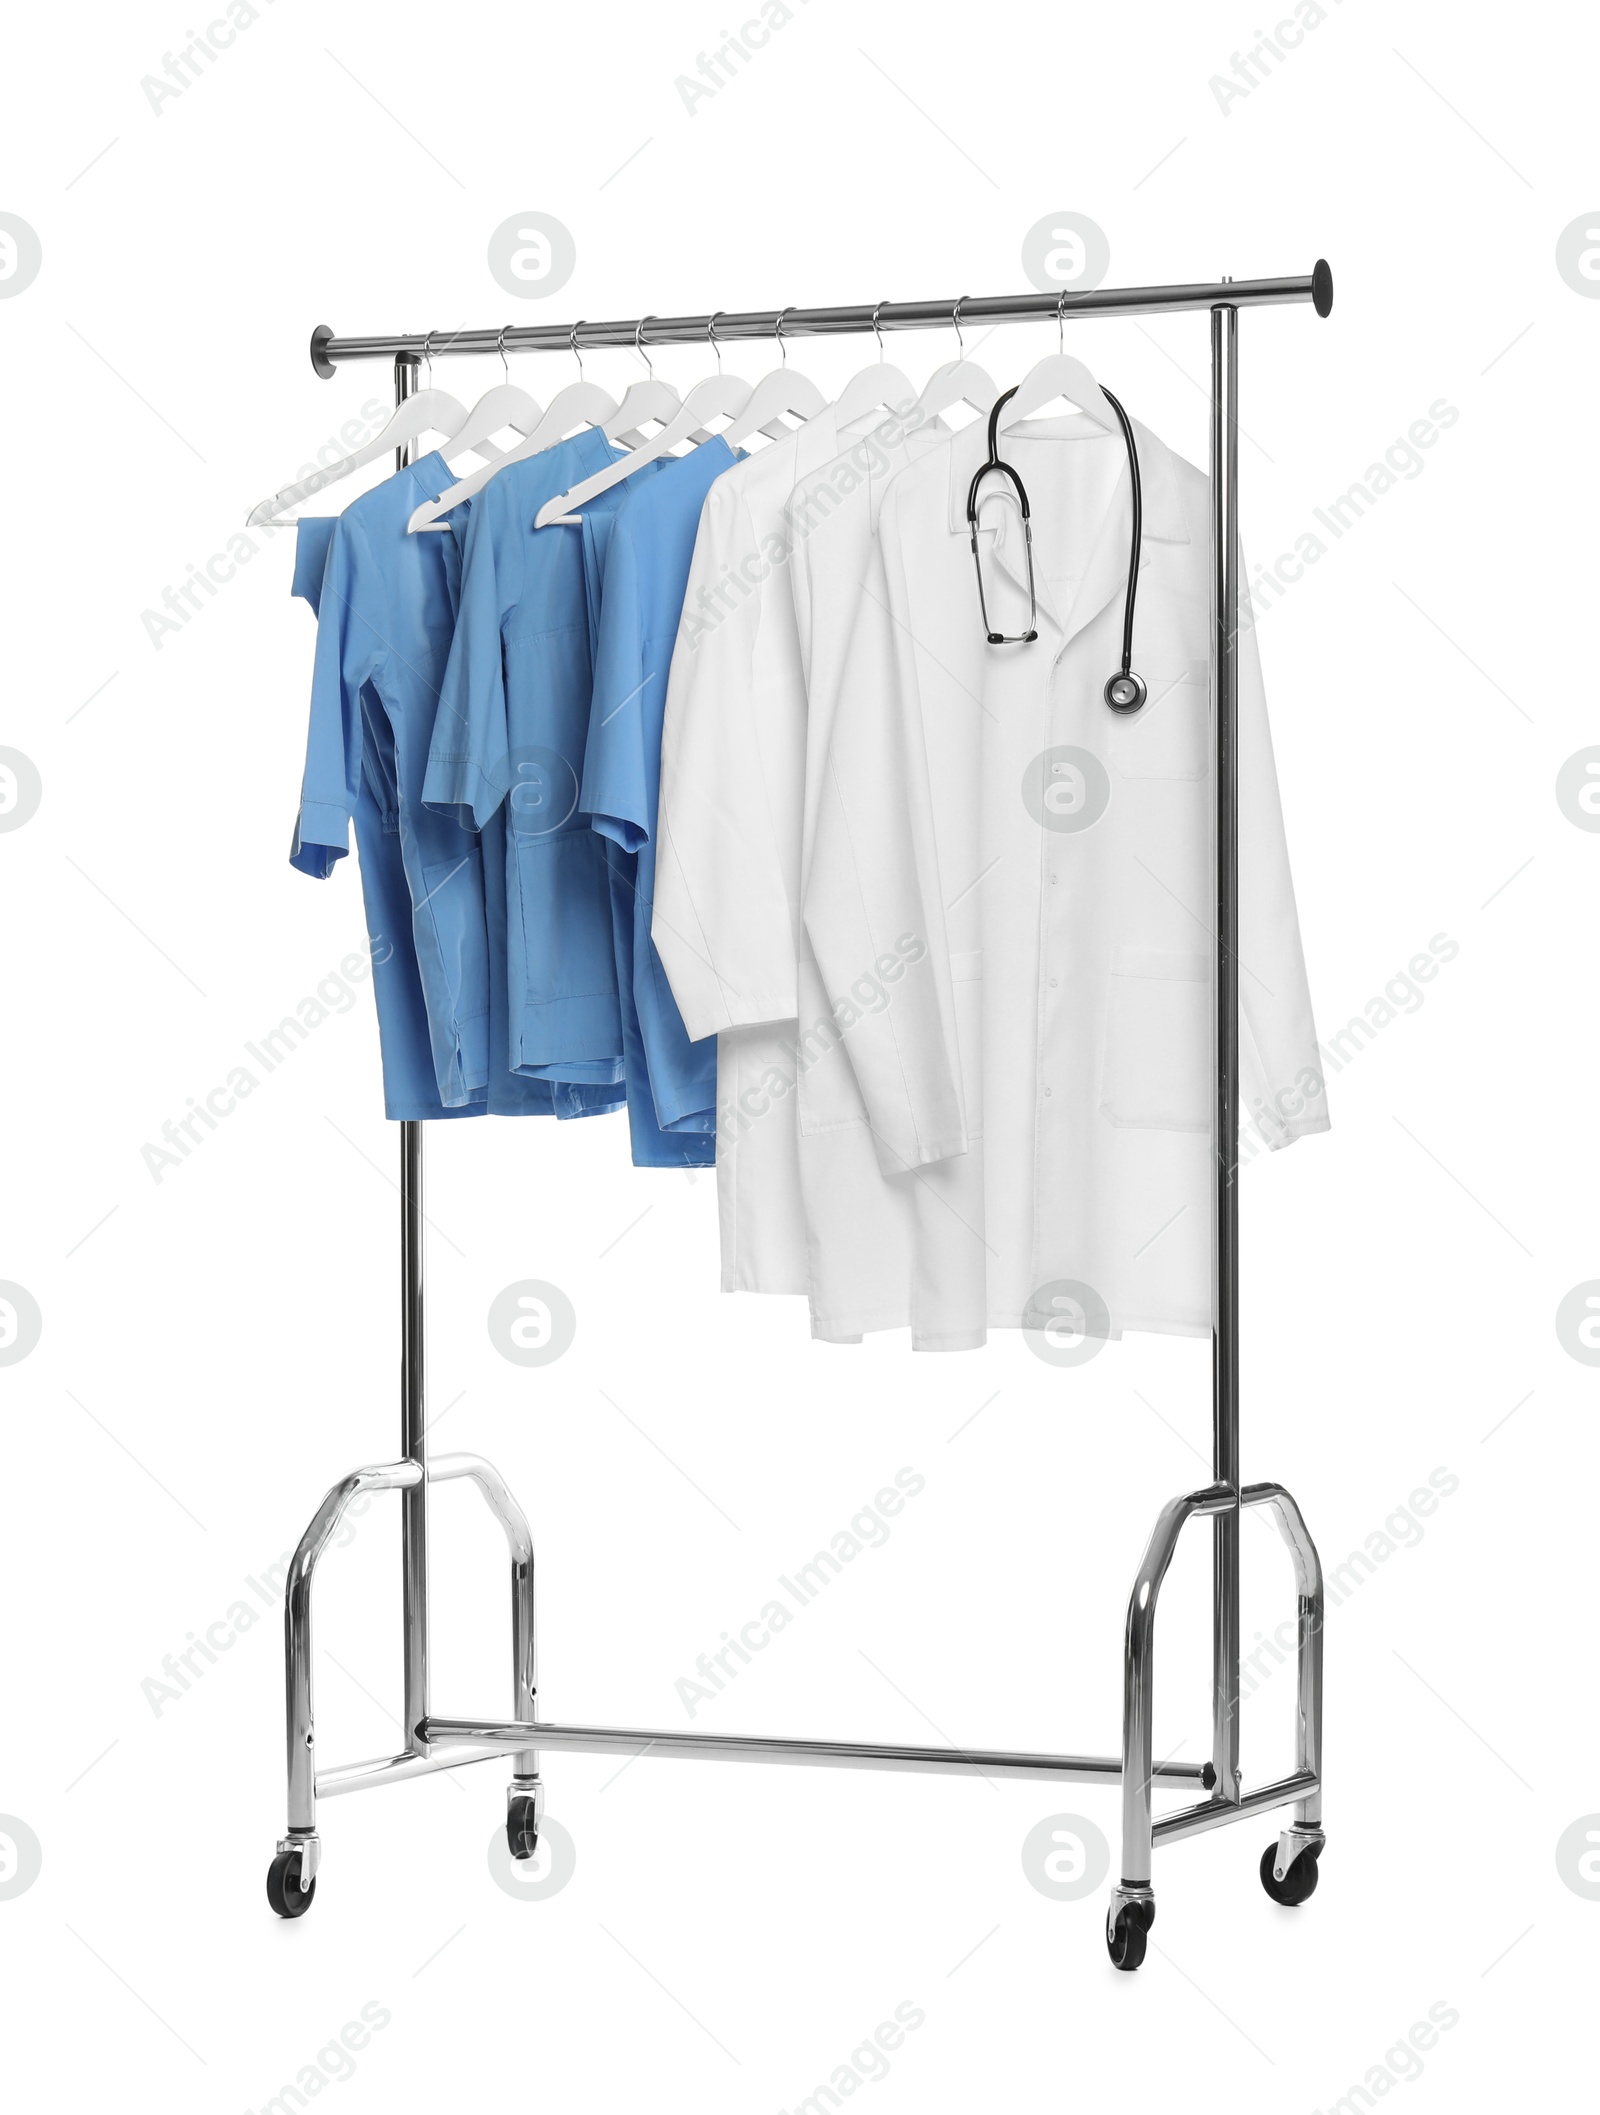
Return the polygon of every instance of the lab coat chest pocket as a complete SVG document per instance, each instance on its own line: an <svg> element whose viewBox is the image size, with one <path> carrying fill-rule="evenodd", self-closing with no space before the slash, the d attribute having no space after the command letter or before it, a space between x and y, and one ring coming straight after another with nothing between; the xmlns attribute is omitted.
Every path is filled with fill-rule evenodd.
<svg viewBox="0 0 1600 2115"><path fill-rule="evenodd" d="M1201 780L1209 773L1210 746L1209 663L1203 658L1184 661L1170 651L1153 656L1148 667L1135 658L1135 665L1148 683L1148 702L1135 714L1115 717L1111 730L1111 757L1114 774L1121 779Z"/></svg>
<svg viewBox="0 0 1600 2115"><path fill-rule="evenodd" d="M1174 953L1124 945L1112 951L1101 1078L1100 1111L1109 1122L1120 1127L1203 1132L1211 1126L1211 965L1206 955Z"/></svg>

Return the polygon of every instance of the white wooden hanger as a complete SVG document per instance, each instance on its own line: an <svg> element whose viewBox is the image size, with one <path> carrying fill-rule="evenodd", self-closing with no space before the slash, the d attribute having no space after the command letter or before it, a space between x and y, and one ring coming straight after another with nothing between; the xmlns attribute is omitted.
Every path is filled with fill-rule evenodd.
<svg viewBox="0 0 1600 2115"><path fill-rule="evenodd" d="M743 410L753 392L749 383L723 372L714 314L708 321L708 336L716 352L718 371L692 387L666 425L623 457L599 470L564 493L544 503L535 519L535 528L579 521L578 508L688 440L696 445L711 437L702 423L713 416L734 417Z"/></svg>
<svg viewBox="0 0 1600 2115"><path fill-rule="evenodd" d="M680 403L679 393L671 384L657 379L642 340L643 323L653 319L647 314L636 321L635 351L647 367L647 380L630 385L615 413L602 422L607 435L614 443L631 447L641 446L647 437L641 428L649 421L662 426L675 415Z"/></svg>
<svg viewBox="0 0 1600 2115"><path fill-rule="evenodd" d="M507 426L525 438L536 429L543 415L542 408L529 393L511 383L504 345L505 331L511 326L503 326L496 345L505 371L504 382L488 390L472 408L465 425L449 438L448 446L440 452L450 457L473 451L482 452L482 445Z"/></svg>
<svg viewBox="0 0 1600 2115"><path fill-rule="evenodd" d="M872 325L878 344L879 360L854 376L841 393L835 407L835 418L841 427L855 421L874 408L902 409L915 404L918 392L903 373L887 362L877 316L884 303L880 301L874 311Z"/></svg>
<svg viewBox="0 0 1600 2115"><path fill-rule="evenodd" d="M449 440L467 423L469 412L454 396L430 386L406 398L374 439L356 452L281 490L252 509L246 520L249 527L281 525L284 511L431 431ZM486 440L482 452L498 456L502 451ZM427 358L433 333L429 333L423 357Z"/></svg>
<svg viewBox="0 0 1600 2115"><path fill-rule="evenodd" d="M961 305L968 296L963 295L955 302L953 321L961 350L958 359L937 368L916 404L914 424L928 423L958 403L965 403L981 415L987 415L999 391L987 372L966 358L960 318Z"/></svg>
<svg viewBox="0 0 1600 2115"><path fill-rule="evenodd" d="M722 438L734 449L761 430L776 439L789 430L780 423L784 414L804 422L823 409L827 401L818 387L798 371L788 368L783 322L787 309L775 318L775 332L780 350L780 365L756 383L743 410L723 432Z"/></svg>
<svg viewBox="0 0 1600 2115"><path fill-rule="evenodd" d="M981 415L987 415L999 393L998 387L984 369L972 362L962 359L943 365L935 371L917 402L912 424L928 423L958 403L964 403Z"/></svg>
<svg viewBox="0 0 1600 2115"><path fill-rule="evenodd" d="M1037 362L1024 377L1000 415L997 428L1002 431L1033 415L1055 398L1062 396L1109 432L1121 435L1121 426L1101 388L1085 365L1062 350ZM1061 310L1058 302L1058 329L1064 341Z"/></svg>

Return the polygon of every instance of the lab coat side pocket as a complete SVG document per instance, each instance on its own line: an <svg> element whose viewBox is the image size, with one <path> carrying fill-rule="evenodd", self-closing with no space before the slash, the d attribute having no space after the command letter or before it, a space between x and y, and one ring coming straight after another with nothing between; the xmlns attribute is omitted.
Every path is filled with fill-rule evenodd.
<svg viewBox="0 0 1600 2115"><path fill-rule="evenodd" d="M1211 1124L1211 965L1208 957L1124 945L1112 951L1101 1075L1100 1114L1117 1127L1204 1132Z"/></svg>

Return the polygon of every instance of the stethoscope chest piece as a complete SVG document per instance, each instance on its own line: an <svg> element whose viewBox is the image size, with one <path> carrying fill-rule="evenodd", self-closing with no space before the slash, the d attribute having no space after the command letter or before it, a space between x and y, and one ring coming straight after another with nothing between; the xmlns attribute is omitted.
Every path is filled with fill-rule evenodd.
<svg viewBox="0 0 1600 2115"><path fill-rule="evenodd" d="M1104 686L1103 697L1108 707L1117 713L1132 713L1141 708L1147 700L1147 687L1143 678L1130 670L1123 670L1112 676Z"/></svg>

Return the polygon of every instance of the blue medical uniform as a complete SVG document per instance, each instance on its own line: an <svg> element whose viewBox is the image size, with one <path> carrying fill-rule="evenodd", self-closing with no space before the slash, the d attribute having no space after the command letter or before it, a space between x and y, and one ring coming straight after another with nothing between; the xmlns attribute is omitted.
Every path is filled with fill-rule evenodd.
<svg viewBox="0 0 1600 2115"><path fill-rule="evenodd" d="M400 849L398 801L391 744L384 742L378 719L362 712L360 770L353 814L377 1008L386 1118L397 1121L476 1116L487 1113L483 1100L447 1109L440 1099L413 931L412 905ZM292 591L318 615L324 575L338 517L307 517L298 522ZM332 863L300 854L294 861L302 870L326 875Z"/></svg>
<svg viewBox="0 0 1600 2115"><path fill-rule="evenodd" d="M488 1071L488 956L479 847L421 806L421 788L437 693L454 626L454 541L448 536L407 536L406 521L418 503L440 490L448 471L432 453L355 500L334 524L322 583L305 778L292 862L299 870L324 878L349 848L349 825L359 794L368 727L393 777L401 855L411 897L413 934L426 1004L439 1096L446 1107L465 1106L486 1094Z"/></svg>
<svg viewBox="0 0 1600 2115"><path fill-rule="evenodd" d="M621 1105L623 1090L514 1081L489 1053L495 993L480 843L425 807L421 797L441 678L454 634L460 553L453 534L407 536L405 523L420 500L436 496L453 478L437 453L422 458L353 503L334 523L311 533L326 551L317 598L319 625L304 789L291 862L301 870L323 878L348 849L348 821L356 817L363 872L372 863L388 916L409 931L435 1080L435 1097L388 1093L388 1040L385 1044L386 1111L392 1118L477 1113L588 1115ZM378 808L383 847L368 849L374 832L359 825L369 794ZM395 842L406 895L401 904L394 876ZM417 1026L414 1006L405 1018L408 1032ZM380 986L380 1034L386 1025Z"/></svg>
<svg viewBox="0 0 1600 2115"><path fill-rule="evenodd" d="M712 1165L715 1158L716 1038L690 1042L651 937L662 732L668 677L702 506L709 485L740 458L717 436L681 457L663 460L657 476L629 479L619 489L627 496L608 519L584 520L585 555L594 625L594 683L580 794L580 807L611 847L612 904L627 1055L630 1125L636 1163Z"/></svg>
<svg viewBox="0 0 1600 2115"><path fill-rule="evenodd" d="M429 806L484 834L486 885L493 887L491 840L499 846L509 996L505 1060L518 1076L613 1086L622 1100L624 1056L605 854L578 809L577 795L589 720L592 678L582 545L574 528L533 529L539 506L625 453L592 428L503 470L450 518L460 543L460 606L435 721L423 796Z"/></svg>

